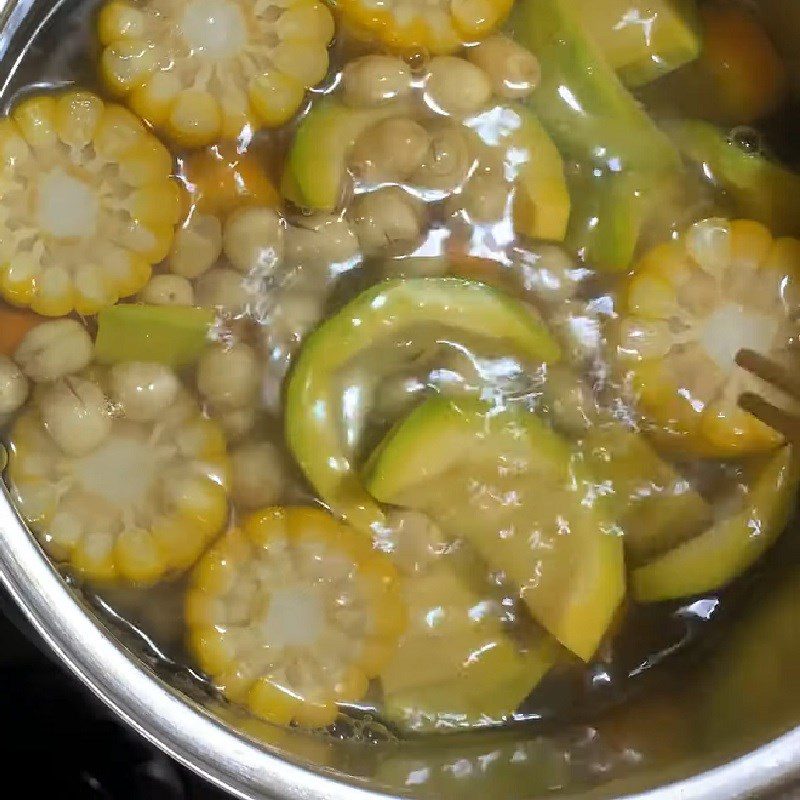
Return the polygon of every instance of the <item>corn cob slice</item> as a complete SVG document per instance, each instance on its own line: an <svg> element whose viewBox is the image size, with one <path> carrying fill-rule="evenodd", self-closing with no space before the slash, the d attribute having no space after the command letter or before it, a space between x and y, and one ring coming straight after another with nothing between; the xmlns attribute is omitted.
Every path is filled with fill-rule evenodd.
<svg viewBox="0 0 800 800"><path fill-rule="evenodd" d="M108 105L90 92L72 91L59 95L38 94L21 101L0 125L0 293L13 305L28 306L42 315L59 316L75 311L90 315L138 291L150 277L151 265L163 259L169 249L180 212L180 196L177 184L171 180L172 158L166 149L128 112L116 105Z"/></svg>
<svg viewBox="0 0 800 800"><path fill-rule="evenodd" d="M433 54L445 54L454 52L466 43L475 42L483 38L503 22L512 6L512 0L388 0L381 2L366 0L337 0L336 5L345 20L354 29L379 38L387 45L399 51L421 49Z"/></svg>
<svg viewBox="0 0 800 800"><path fill-rule="evenodd" d="M201 416L195 401L179 386L173 373L159 364L123 364L123 368L140 370L142 385L133 384L128 396L118 397L106 384L114 385L114 374L96 368L80 377L72 376L42 389L33 398L12 429L8 473L12 495L19 510L52 558L65 562L88 579L146 585L189 568L227 520L227 460L225 440L217 424ZM66 397L99 399L94 408L88 403L77 409L80 419L64 435L70 412L52 408L51 393L63 385ZM167 384L153 404L144 382L153 385L156 379ZM88 421L94 416L106 416L97 437Z"/></svg>
<svg viewBox="0 0 800 800"><path fill-rule="evenodd" d="M229 699L246 704L257 716L282 724L292 722L313 727L327 726L336 719L338 702L357 702L365 696L370 678L376 677L392 654L404 625L404 606L400 598L396 573L387 557L371 548L368 540L319 509L271 507L255 512L245 520L243 531L233 530L217 543L196 567L187 599L186 611L191 647L201 667L213 677Z"/></svg>
<svg viewBox="0 0 800 800"><path fill-rule="evenodd" d="M753 391L785 409L788 400L781 393L736 365L735 354L742 348L752 349L789 366L795 357L790 348L797 335L797 311L800 304L800 240L773 237L768 229L756 221L711 219L694 224L681 238L658 246L645 256L627 288L627 315L621 323L619 353L631 361L630 376L641 408L653 424L653 435L682 451L697 455L724 457L744 455L771 449L781 444L780 435L737 406L739 394Z"/></svg>
<svg viewBox="0 0 800 800"><path fill-rule="evenodd" d="M278 126L290 119L303 102L305 90L322 80L328 69L327 46L335 31L330 11L319 0L109 0L99 15L99 37L104 48L100 69L107 87L125 98L138 114L162 129L177 142L189 147L207 145L222 137L234 138L265 126Z"/></svg>

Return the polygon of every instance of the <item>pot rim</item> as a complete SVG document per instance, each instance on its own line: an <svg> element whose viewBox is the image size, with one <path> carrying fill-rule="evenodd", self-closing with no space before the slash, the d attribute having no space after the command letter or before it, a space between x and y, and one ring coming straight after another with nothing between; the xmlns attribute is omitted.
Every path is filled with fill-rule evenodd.
<svg viewBox="0 0 800 800"><path fill-rule="evenodd" d="M59 659L99 700L154 745L191 770L222 789L246 800L385 800L397 796L367 789L335 772L289 760L267 745L258 745L239 734L152 673L141 660L114 639L95 616L87 612L47 558L14 509L4 486L0 503L0 580L30 623ZM728 763L645 792L625 795L618 800L742 800L778 787L800 773L800 726ZM0 62L5 63L13 39L28 20L33 8L47 0L0 0ZM5 99L9 83L35 35L66 1L56 0L50 4L8 69L0 87L0 97Z"/></svg>

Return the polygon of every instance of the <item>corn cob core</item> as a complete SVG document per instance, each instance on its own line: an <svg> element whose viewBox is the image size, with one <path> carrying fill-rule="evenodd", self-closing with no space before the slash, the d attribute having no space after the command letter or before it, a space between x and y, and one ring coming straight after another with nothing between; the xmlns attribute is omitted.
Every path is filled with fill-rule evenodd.
<svg viewBox="0 0 800 800"><path fill-rule="evenodd" d="M322 80L328 69L327 47L335 30L329 10L316 0L110 0L100 12L99 33L104 48L101 71L109 88L126 97L136 112L185 146L203 146L223 137L236 138L244 132L285 123L301 106L306 89Z"/></svg>
<svg viewBox="0 0 800 800"><path fill-rule="evenodd" d="M31 307L40 314L58 316L75 311L90 315L139 290L149 280L151 264L161 260L169 248L180 211L179 187L171 180L172 159L165 148L130 113L87 92L77 91L56 96L39 94L22 101L0 125L0 290L9 303Z"/></svg>
<svg viewBox="0 0 800 800"><path fill-rule="evenodd" d="M464 44L480 40L502 23L511 8L512 0L337 0L336 5L346 21L354 27L379 38L386 44L398 50L422 50L432 54L445 54L454 52Z"/></svg>
<svg viewBox="0 0 800 800"><path fill-rule="evenodd" d="M369 540L334 520L329 514L314 508L272 508L257 511L246 520L243 529L230 532L196 566L187 600L187 619L190 629L190 643L202 668L210 674L231 700L244 702L256 715L281 724L292 722L314 727L330 725L337 716L337 702L356 702L365 696L369 684L391 656L405 621L395 571L385 555L372 550Z"/></svg>
<svg viewBox="0 0 800 800"><path fill-rule="evenodd" d="M797 334L796 312L800 306L800 241L789 238L774 239L768 229L756 222L715 218L696 223L681 238L658 246L645 256L627 289L628 316L621 323L620 354L634 360L631 376L645 414L656 424L655 434L675 442L679 448L695 454L723 457L767 450L781 443L777 433L737 406L739 394L752 391L785 408L788 400L774 389L735 364L736 353L744 347L788 363L791 344Z"/></svg>
<svg viewBox="0 0 800 800"><path fill-rule="evenodd" d="M108 402L108 413L113 419L108 433L94 449L77 457L65 454L47 431L34 399L12 428L8 474L13 500L52 558L66 562L89 579L147 584L191 566L209 541L221 529L227 517L227 458L224 438L217 424L201 416L195 401L183 389L169 409L154 422L142 423L128 420L121 409Z"/></svg>

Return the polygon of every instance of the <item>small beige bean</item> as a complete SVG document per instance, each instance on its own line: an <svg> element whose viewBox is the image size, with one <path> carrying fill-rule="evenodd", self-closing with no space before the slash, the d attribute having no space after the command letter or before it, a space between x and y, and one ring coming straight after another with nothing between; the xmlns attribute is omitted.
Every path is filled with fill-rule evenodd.
<svg viewBox="0 0 800 800"><path fill-rule="evenodd" d="M422 229L424 209L420 201L398 187L386 187L359 197L353 206L353 220L354 228L364 254L371 256L383 253L390 255L397 255L410 250L418 243L422 235Z"/></svg>
<svg viewBox="0 0 800 800"><path fill-rule="evenodd" d="M418 187L445 193L451 193L465 183L473 166L473 159L466 133L461 126L450 123L436 125L431 132L428 148L419 167L411 177L411 183Z"/></svg>
<svg viewBox="0 0 800 800"><path fill-rule="evenodd" d="M505 181L497 176L487 173L481 173L475 175L469 180L461 194L452 198L455 205L466 213L470 221L476 223L483 223L496 222L504 218L509 208L510 185Z"/></svg>
<svg viewBox="0 0 800 800"><path fill-rule="evenodd" d="M377 107L409 95L411 88L411 73L407 64L399 57L384 55L368 55L349 62L344 68L342 74L342 85L344 101L352 107Z"/></svg>
<svg viewBox="0 0 800 800"><path fill-rule="evenodd" d="M267 441L245 443L232 452L231 458L232 478L232 496L235 503L246 510L272 505L279 501L285 485L284 461L279 449Z"/></svg>
<svg viewBox="0 0 800 800"><path fill-rule="evenodd" d="M22 406L28 394L28 381L19 368L8 356L0 355L0 415L10 414Z"/></svg>
<svg viewBox="0 0 800 800"><path fill-rule="evenodd" d="M234 316L244 313L250 302L251 296L244 284L244 280L242 274L235 270L221 267L215 267L199 277L195 283L195 295L196 303L200 306L210 308L218 308L224 313Z"/></svg>
<svg viewBox="0 0 800 800"><path fill-rule="evenodd" d="M200 393L212 406L222 409L235 409L249 406L255 401L261 378L261 365L255 350L247 344L239 342L229 347L215 345L207 349L200 358L197 370L197 383Z"/></svg>
<svg viewBox="0 0 800 800"><path fill-rule="evenodd" d="M232 213L226 221L223 234L223 246L225 254L236 269L244 273L253 272L263 276L270 274L279 264L283 254L284 222L277 212L270 208L242 208Z"/></svg>
<svg viewBox="0 0 800 800"><path fill-rule="evenodd" d="M345 219L337 215L316 214L299 218L287 228L285 236L285 253L288 262L293 265L313 263L331 264L348 262L358 257L359 253L358 240Z"/></svg>
<svg viewBox="0 0 800 800"><path fill-rule="evenodd" d="M470 62L479 67L488 75L494 94L507 99L522 99L532 94L540 82L541 74L539 61L532 53L509 37L503 34L493 34L478 45L468 49L467 56Z"/></svg>
<svg viewBox="0 0 800 800"><path fill-rule="evenodd" d="M213 266L219 257L222 246L222 230L220 222L216 216L194 213L184 225L177 230L167 262L170 272L185 278L193 279L204 273Z"/></svg>
<svg viewBox="0 0 800 800"><path fill-rule="evenodd" d="M192 285L188 279L180 275L170 274L158 274L153 276L139 294L139 299L145 303L162 306L194 306L194 291Z"/></svg>
<svg viewBox="0 0 800 800"><path fill-rule="evenodd" d="M439 56L432 59L429 64L429 71L425 87L426 100L434 109L455 116L465 116L476 112L485 107L492 95L492 86L489 78L483 69L464 59L453 56Z"/></svg>
<svg viewBox="0 0 800 800"><path fill-rule="evenodd" d="M429 136L425 128L409 118L399 117L383 121L371 127L360 136L353 149L350 163L352 171L358 180L368 183L400 182L406 179L420 166L429 146Z"/></svg>

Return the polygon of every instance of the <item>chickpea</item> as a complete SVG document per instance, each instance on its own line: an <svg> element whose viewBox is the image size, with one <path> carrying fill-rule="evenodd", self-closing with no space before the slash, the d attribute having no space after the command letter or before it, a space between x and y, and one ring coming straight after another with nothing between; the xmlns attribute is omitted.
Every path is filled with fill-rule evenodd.
<svg viewBox="0 0 800 800"><path fill-rule="evenodd" d="M562 248L556 245L545 244L532 249L515 248L512 252L514 266L524 291L542 300L558 303L568 300L575 296L582 274L569 254Z"/></svg>
<svg viewBox="0 0 800 800"><path fill-rule="evenodd" d="M270 208L246 207L232 213L226 221L223 233L223 249L233 267L245 274L252 271L264 276L273 272L283 256L284 227L282 218L276 211Z"/></svg>
<svg viewBox="0 0 800 800"><path fill-rule="evenodd" d="M368 55L349 62L344 68L342 75L342 84L344 100L351 107L377 107L402 98L408 95L411 89L411 74L409 66L399 57L383 55Z"/></svg>
<svg viewBox="0 0 800 800"><path fill-rule="evenodd" d="M213 410L212 415L220 424L224 432L229 443L234 443L242 439L249 434L255 426L257 419L257 412L254 406L248 406L243 408L231 409Z"/></svg>
<svg viewBox="0 0 800 800"><path fill-rule="evenodd" d="M460 195L454 195L452 199L455 209L464 211L472 222L479 223L496 222L505 218L509 210L510 188L509 184L500 178L489 173L481 173L473 176L468 182Z"/></svg>
<svg viewBox="0 0 800 800"><path fill-rule="evenodd" d="M140 422L148 422L156 420L168 408L174 403L180 387L177 377L169 368L160 364L145 362L127 362L113 367L111 374L112 397L123 409L127 418Z"/></svg>
<svg viewBox="0 0 800 800"><path fill-rule="evenodd" d="M543 393L543 405L549 413L555 425L569 435L579 437L589 429L598 419L599 408L590 390L582 381L579 375L563 363L547 366L547 375Z"/></svg>
<svg viewBox="0 0 800 800"><path fill-rule="evenodd" d="M407 178L420 166L429 146L429 134L423 127L413 120L403 117L398 117L380 122L370 128L358 138L353 149L350 164L356 178L367 183L401 182Z"/></svg>
<svg viewBox="0 0 800 800"><path fill-rule="evenodd" d="M42 421L46 430L65 454L73 456L84 455L96 448L109 434L112 422L108 400L100 388L93 382L72 376L57 380L42 393L39 400Z"/></svg>
<svg viewBox="0 0 800 800"><path fill-rule="evenodd" d="M222 249L222 228L219 220L216 216L194 212L183 226L177 230L167 262L170 272L188 279L195 279L212 267L219 257Z"/></svg>
<svg viewBox="0 0 800 800"><path fill-rule="evenodd" d="M431 59L425 89L426 100L433 109L454 116L465 116L476 112L485 107L492 95L492 87L489 77L483 69L461 58L453 56L439 56Z"/></svg>
<svg viewBox="0 0 800 800"><path fill-rule="evenodd" d="M305 336L322 318L324 296L318 292L306 291L295 289L288 289L280 293L276 305L267 320L267 343L273 348L277 346L283 351L293 351Z"/></svg>
<svg viewBox="0 0 800 800"><path fill-rule="evenodd" d="M349 262L358 257L359 253L358 240L345 219L337 215L314 214L299 219L287 229L285 239L286 245L285 249L287 260L294 265L312 262L329 264Z"/></svg>
<svg viewBox="0 0 800 800"><path fill-rule="evenodd" d="M7 415L19 409L26 399L28 392L28 381L16 364L5 355L0 355L0 415Z"/></svg>
<svg viewBox="0 0 800 800"><path fill-rule="evenodd" d="M419 241L422 235L423 212L422 203L398 187L387 187L359 197L354 205L353 212L354 227L364 254L370 256L384 252L395 253L406 252L414 247Z"/></svg>
<svg viewBox="0 0 800 800"><path fill-rule="evenodd" d="M207 349L200 358L197 370L197 383L199 391L212 406L222 409L234 409L246 407L254 402L260 383L260 365L255 349L244 343L237 343L229 347L215 345Z"/></svg>
<svg viewBox="0 0 800 800"><path fill-rule="evenodd" d="M219 309L224 313L234 316L244 313L249 305L251 297L244 283L242 274L235 270L221 267L215 267L198 278L195 284L195 296L196 302L199 306Z"/></svg>
<svg viewBox="0 0 800 800"><path fill-rule="evenodd" d="M429 145L421 164L411 177L412 183L423 188L449 194L462 186L467 179L473 166L473 159L465 131L459 125L444 123L435 127L431 134Z"/></svg>
<svg viewBox="0 0 800 800"><path fill-rule="evenodd" d="M139 299L145 303L162 306L194 306L194 291L192 285L188 279L179 275L169 274L158 274L153 276L139 294Z"/></svg>
<svg viewBox="0 0 800 800"><path fill-rule="evenodd" d="M538 87L541 77L541 71L539 62L535 55L509 37L503 34L494 34L475 46L468 49L467 58L488 75L494 94L507 99L521 99L529 96Z"/></svg>
<svg viewBox="0 0 800 800"><path fill-rule="evenodd" d="M28 378L36 382L50 382L84 369L93 358L93 344L90 336L80 323L71 319L60 319L41 323L30 330L25 336L14 354L14 359Z"/></svg>
<svg viewBox="0 0 800 800"><path fill-rule="evenodd" d="M285 484L284 466L282 456L278 448L267 441L244 443L231 454L232 480L232 498L237 505L246 509L251 509L272 505L279 501Z"/></svg>

